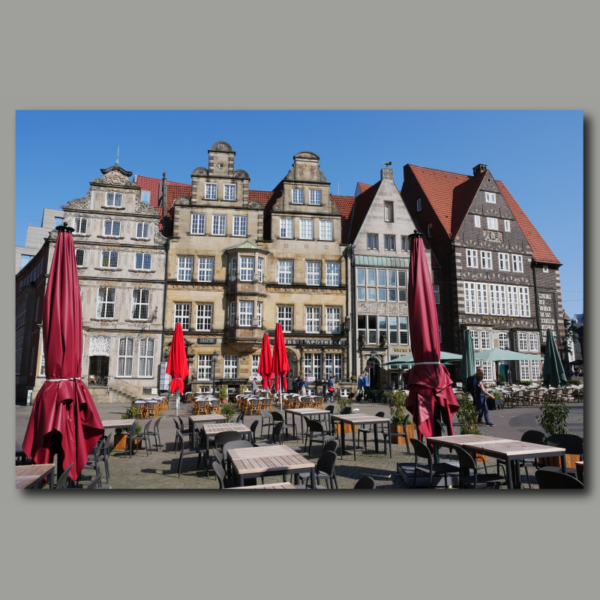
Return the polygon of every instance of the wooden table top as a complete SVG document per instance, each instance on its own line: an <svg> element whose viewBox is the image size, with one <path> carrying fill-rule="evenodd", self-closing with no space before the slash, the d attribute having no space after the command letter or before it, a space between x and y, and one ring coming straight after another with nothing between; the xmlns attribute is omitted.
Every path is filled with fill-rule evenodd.
<svg viewBox="0 0 600 600"><path fill-rule="evenodd" d="M225 417L221 415L215 414L210 415L197 415L189 416L190 420L195 423L200 422L206 422L225 421Z"/></svg>
<svg viewBox="0 0 600 600"><path fill-rule="evenodd" d="M508 457L523 455L538 454L542 455L551 452L555 452L566 451L562 448L513 440L504 440L499 442L490 442L466 444L464 449L476 450L480 452L487 450L501 454Z"/></svg>
<svg viewBox="0 0 600 600"><path fill-rule="evenodd" d="M236 471L241 475L256 473L265 473L272 470L279 470L283 469L296 471L300 471L315 468L315 464L309 461L301 455L285 445L274 445L272 446L245 448L237 448L229 450L228 454Z"/></svg>
<svg viewBox="0 0 600 600"><path fill-rule="evenodd" d="M313 414L328 414L330 411L323 409L309 408L305 408L293 409L285 408L285 412L302 415Z"/></svg>
<svg viewBox="0 0 600 600"><path fill-rule="evenodd" d="M137 421L134 419L127 419L123 420L110 420L102 421L102 423L105 428L118 427L129 427Z"/></svg>
<svg viewBox="0 0 600 600"><path fill-rule="evenodd" d="M510 441L505 438L498 438L491 436L470 434L466 435L446 436L436 436L427 438L427 442L440 442L460 446L468 444L478 444L479 442L486 443L492 443Z"/></svg>
<svg viewBox="0 0 600 600"><path fill-rule="evenodd" d="M16 489L24 489L50 474L54 468L54 464L45 464L33 465L15 466L16 484Z"/></svg>
<svg viewBox="0 0 600 600"><path fill-rule="evenodd" d="M242 487L228 488L229 489L243 489L241 490L252 489L296 489L295 486L288 482L282 482L280 483L246 486Z"/></svg>
<svg viewBox="0 0 600 600"><path fill-rule="evenodd" d="M352 424L353 423L381 423L385 422L386 423L390 421L390 418L379 417L363 414L359 415L332 415L333 419Z"/></svg>
<svg viewBox="0 0 600 600"><path fill-rule="evenodd" d="M214 423L210 424L205 424L204 427L205 434L208 436L216 435L219 433L229 431L233 431L241 433L249 433L250 429L245 425L241 423Z"/></svg>

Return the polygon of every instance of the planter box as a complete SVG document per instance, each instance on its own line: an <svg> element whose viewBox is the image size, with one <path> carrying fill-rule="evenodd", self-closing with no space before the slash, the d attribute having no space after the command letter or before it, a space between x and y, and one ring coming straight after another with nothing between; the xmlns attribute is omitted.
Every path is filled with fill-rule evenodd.
<svg viewBox="0 0 600 600"><path fill-rule="evenodd" d="M540 459L540 463L545 466L561 467L561 457L549 457L547 458ZM569 468L576 469L576 463L580 461L581 459L579 455L570 454L566 454L566 467Z"/></svg>
<svg viewBox="0 0 600 600"><path fill-rule="evenodd" d="M344 432L352 434L353 429L353 425L351 424L344 424ZM335 422L334 425L336 433L341 433L341 426L342 424L338 422ZM356 427L357 431L360 426L359 424L358 424L356 424ZM357 433L358 435L358 430Z"/></svg>
<svg viewBox="0 0 600 600"><path fill-rule="evenodd" d="M115 434L113 440L114 438L114 445L113 449L120 450L118 449L125 450L129 450L129 434ZM133 440L133 448L135 449L141 446L142 440Z"/></svg>
<svg viewBox="0 0 600 600"><path fill-rule="evenodd" d="M392 433L404 433L405 431L404 425L396 425L392 424L391 429ZM408 440L414 438L414 424L407 424L407 428ZM405 444L405 439L396 436L392 436L391 440L392 444Z"/></svg>

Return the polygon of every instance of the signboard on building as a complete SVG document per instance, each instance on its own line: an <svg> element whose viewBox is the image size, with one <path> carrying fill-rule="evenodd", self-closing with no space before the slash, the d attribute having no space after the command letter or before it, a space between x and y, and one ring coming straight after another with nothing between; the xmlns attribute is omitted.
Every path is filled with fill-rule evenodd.
<svg viewBox="0 0 600 600"><path fill-rule="evenodd" d="M197 338L197 343L200 344L216 344L217 342L216 338Z"/></svg>
<svg viewBox="0 0 600 600"><path fill-rule="evenodd" d="M549 328L552 332L556 340L557 337L556 318L554 307L554 294L544 293L538 293L538 307L542 338L542 343L545 343L546 339L546 333Z"/></svg>

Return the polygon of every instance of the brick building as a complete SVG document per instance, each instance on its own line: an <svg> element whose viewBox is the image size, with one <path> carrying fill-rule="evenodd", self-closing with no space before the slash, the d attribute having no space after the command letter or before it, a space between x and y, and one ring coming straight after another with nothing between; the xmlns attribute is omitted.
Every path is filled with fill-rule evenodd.
<svg viewBox="0 0 600 600"><path fill-rule="evenodd" d="M442 349L461 354L464 328L472 332L476 351L494 348L505 348L531 354L544 353L546 329L553 330L563 358L567 359L559 269L561 264L502 182L495 179L485 164L476 165L471 177L407 164L404 169L403 197L412 216L419 224L440 263L442 272L442 292L445 328L442 333ZM513 380L537 380L541 378L539 361L520 361L519 364L505 364L481 363L486 380L496 380L500 372Z"/></svg>

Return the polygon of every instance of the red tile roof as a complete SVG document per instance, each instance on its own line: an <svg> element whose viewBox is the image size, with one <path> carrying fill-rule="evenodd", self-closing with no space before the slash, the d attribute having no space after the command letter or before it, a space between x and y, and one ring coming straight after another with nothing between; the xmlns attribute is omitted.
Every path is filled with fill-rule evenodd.
<svg viewBox="0 0 600 600"><path fill-rule="evenodd" d="M273 191L267 191L249 190L249 201L255 201L253 200L259 201L265 208L273 195Z"/></svg>
<svg viewBox="0 0 600 600"><path fill-rule="evenodd" d="M496 183L513 214L518 224L532 249L534 260L538 262L562 265L550 248L505 186L501 181L496 180Z"/></svg>
<svg viewBox="0 0 600 600"><path fill-rule="evenodd" d="M355 198L348 196L341 196L331 195L331 198L338 208L342 218L341 220L342 230L342 243L347 243L350 227L350 223L352 211L354 204Z"/></svg>
<svg viewBox="0 0 600 600"><path fill-rule="evenodd" d="M355 199L353 210L350 219L351 219L349 236L346 243L352 243L355 239L366 216L380 186L381 180L375 184L369 187L357 197ZM345 242L344 238L342 241Z"/></svg>
<svg viewBox="0 0 600 600"><path fill-rule="evenodd" d="M357 185L357 186L359 189L361 194L373 186L370 184L366 184L358 182Z"/></svg>

